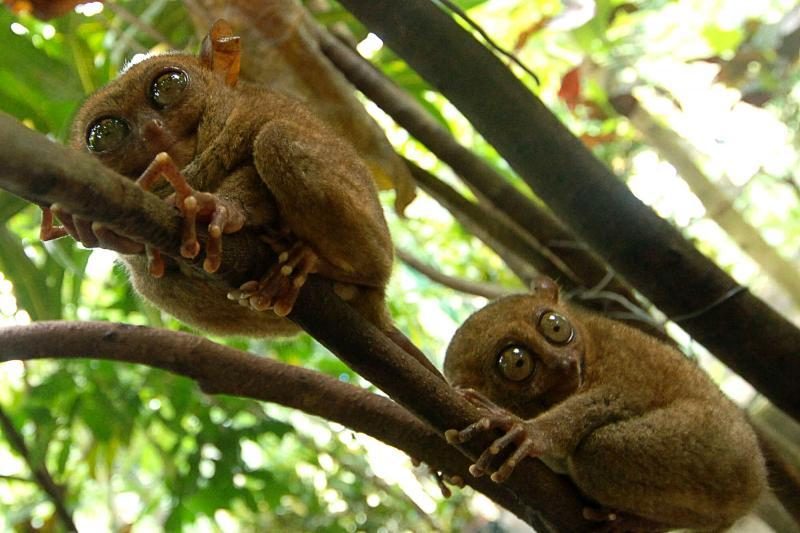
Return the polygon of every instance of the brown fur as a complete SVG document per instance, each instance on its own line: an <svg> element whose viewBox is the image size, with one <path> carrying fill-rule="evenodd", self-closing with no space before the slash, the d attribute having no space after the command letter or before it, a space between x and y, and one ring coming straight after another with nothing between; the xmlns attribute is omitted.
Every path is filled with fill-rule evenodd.
<svg viewBox="0 0 800 533"><path fill-rule="evenodd" d="M389 327L382 296L392 266L392 245L372 177L351 146L334 135L299 102L257 86L240 83L233 88L194 56L175 53L146 58L89 98L74 120L72 145L86 152L87 127L97 118L107 116L122 117L130 124L132 132L121 149L94 154L107 166L135 180L159 152L167 151L194 189L213 193L242 207L248 219L245 226L277 230L286 225L296 237L310 246L322 260L318 274L359 287L352 304L380 326ZM135 289L151 302L186 322L217 334L276 335L296 332L296 325L270 312L257 312L226 299L228 288L212 277L188 270L171 261L163 279L152 279L143 256L122 256ZM179 102L162 110L152 104L147 93L151 84L166 69L179 69L187 74L190 81ZM153 120L160 121L166 134L155 138L148 136L146 125ZM172 191L166 184L153 190L163 198Z"/></svg>
<svg viewBox="0 0 800 533"><path fill-rule="evenodd" d="M543 288L529 295L510 296L494 302L469 318L458 330L447 351L444 372L452 384L476 389L494 402L520 416L535 435L548 444L542 458L550 465L560 465L584 493L605 507L636 515L670 528L712 529L725 527L747 512L767 485L764 462L753 431L740 410L724 396L702 370L675 349L635 329L559 301L553 282L545 279ZM496 365L499 351L510 343L527 346L539 360L531 378L516 383L503 378ZM542 310L554 310L570 320L575 332L572 341L559 347L548 342L536 325Z"/></svg>

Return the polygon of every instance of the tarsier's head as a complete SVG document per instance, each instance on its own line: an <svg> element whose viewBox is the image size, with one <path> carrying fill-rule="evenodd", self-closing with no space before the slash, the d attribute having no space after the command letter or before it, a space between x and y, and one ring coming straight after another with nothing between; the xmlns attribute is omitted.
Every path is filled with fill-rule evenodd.
<svg viewBox="0 0 800 533"><path fill-rule="evenodd" d="M159 152L167 152L180 168L186 165L195 155L197 144L197 130L210 92L222 87L235 85L238 74L239 58L238 38L231 35L230 29L224 21L217 21L207 38L199 57L174 53L153 56L131 66L118 78L91 96L79 111L73 123L71 143L75 148L86 151L97 157L107 166L128 177L137 178Z"/></svg>
<svg viewBox="0 0 800 533"><path fill-rule="evenodd" d="M457 331L448 347L444 365L445 375L453 386L477 389L497 404L525 417L531 417L570 395L580 386L585 344L585 335L577 321L569 316L569 311L559 302L558 287L550 278L541 278L535 283L532 294L508 296L493 302L470 317Z"/></svg>

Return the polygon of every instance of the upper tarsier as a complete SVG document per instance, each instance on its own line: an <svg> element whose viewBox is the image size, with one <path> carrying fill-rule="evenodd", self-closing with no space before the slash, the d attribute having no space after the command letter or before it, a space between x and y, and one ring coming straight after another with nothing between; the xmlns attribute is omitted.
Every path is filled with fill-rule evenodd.
<svg viewBox="0 0 800 533"><path fill-rule="evenodd" d="M185 322L214 333L264 336L294 333L299 328L286 319L307 276L314 273L335 281L337 293L382 329L391 329L384 303L384 289L391 271L394 250L371 175L354 150L296 100L238 80L240 42L224 21L216 22L197 57L179 53L152 56L128 68L121 76L91 96L78 113L73 126L72 145L97 157L104 164L173 204L183 216L182 256L192 258L205 251L204 268L207 274L141 245L97 223L73 217L55 204L52 210L61 220L65 228L52 227L52 212L46 208L42 231L43 239L67 233L90 248L99 246L119 252L138 293ZM220 267L223 234L254 227L278 256L277 264L265 265L264 275L233 290L211 274ZM197 225L208 227L204 250L198 241Z"/></svg>
<svg viewBox="0 0 800 533"><path fill-rule="evenodd" d="M746 513L766 487L766 469L754 432L739 408L726 398L703 371L676 349L633 328L560 301L558 287L546 277L538 282L532 294L509 296L494 302L470 317L457 332L447 350L444 369L447 379L486 415L466 429L447 431L448 442L456 444L468 441L480 432L497 431L498 437L469 470L476 476L492 471L492 479L500 483L510 476L519 462L527 456L537 457L558 472L567 474L584 494L599 504L600 510L587 510L588 517L605 521L611 531L663 531L679 528L720 531Z"/></svg>

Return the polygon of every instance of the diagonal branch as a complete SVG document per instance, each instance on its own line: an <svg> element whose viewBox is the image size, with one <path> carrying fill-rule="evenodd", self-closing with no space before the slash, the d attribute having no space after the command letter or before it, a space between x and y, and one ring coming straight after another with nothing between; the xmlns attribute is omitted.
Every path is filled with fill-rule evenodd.
<svg viewBox="0 0 800 533"><path fill-rule="evenodd" d="M511 291L499 285L489 283L473 281L448 275L425 263L406 250L396 248L396 255L406 265L433 281L451 289L468 294L479 296L489 299L495 299L512 293Z"/></svg>
<svg viewBox="0 0 800 533"><path fill-rule="evenodd" d="M3 348L0 361L52 358L92 358L140 364L169 371L193 379L209 394L224 394L276 403L333 421L376 438L448 473L461 476L469 485L520 516L531 515L531 509L508 489L493 483L485 477L475 478L468 474L469 461L450 447L441 436L400 406L389 399L315 371L290 365L230 348L187 333L101 322L65 322L55 321L0 328L0 338Z"/></svg>
<svg viewBox="0 0 800 533"><path fill-rule="evenodd" d="M555 279L568 288L592 287L604 280L608 272L606 266L580 243L579 239L546 209L521 193L486 162L461 145L415 100L353 50L325 31L319 31L319 37L323 52L348 78L355 86L450 167L474 192L504 215L509 225L514 225L516 232L527 233L539 243L541 257L534 263L541 272ZM630 287L615 276L605 282L609 290L619 293L628 300L636 301ZM573 243L567 247L561 243Z"/></svg>
<svg viewBox="0 0 800 533"><path fill-rule="evenodd" d="M0 186L39 204L48 205L57 201L72 213L105 223L114 230L160 248L167 254L179 257L180 224L173 210L155 196L141 190L132 182L105 168L93 158L55 144L4 115L0 115ZM312 275L302 290L290 317L354 369L433 427L440 434L448 428L464 427L480 418L479 412L456 395L453 390L413 359L364 318L335 295L329 282ZM530 524L541 524L540 514L561 530L586 531L589 525L582 517L582 501L573 485L544 466L541 462L528 459L521 464L506 484L529 511L519 515ZM226 237L221 277L236 287L249 273L261 271L271 258L256 235L241 232ZM472 459L492 443L490 438L470 442L461 451ZM200 270L202 258L189 264ZM213 382L205 385L208 390L216 391ZM214 372L220 373L219 363L214 363ZM81 323L73 325L80 331Z"/></svg>

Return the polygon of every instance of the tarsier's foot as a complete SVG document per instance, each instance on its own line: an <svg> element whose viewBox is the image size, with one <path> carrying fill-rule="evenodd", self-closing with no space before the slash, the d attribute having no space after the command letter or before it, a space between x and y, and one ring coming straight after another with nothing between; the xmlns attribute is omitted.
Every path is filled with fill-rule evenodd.
<svg viewBox="0 0 800 533"><path fill-rule="evenodd" d="M41 241L47 241L56 239L68 235L65 227L61 226L54 226L54 216L51 208L47 207L41 207L42 211L42 219L40 227L40 232L39 236Z"/></svg>
<svg viewBox="0 0 800 533"><path fill-rule="evenodd" d="M510 412L498 406L476 391L471 389L463 389L458 392L468 401L487 415L462 430L450 429L445 432L445 437L450 444L461 444L474 438L477 434L498 429L503 431L504 435L498 438L483 452L475 463L469 467L470 473L476 477L480 477L489 471L496 456L513 444L517 447L490 476L494 482L501 483L507 479L521 460L528 456L536 456L541 453L539 442L532 430L522 419Z"/></svg>
<svg viewBox="0 0 800 533"><path fill-rule="evenodd" d="M241 285L239 289L228 294L229 299L239 301L240 304L258 311L263 311L271 309L279 316L286 316L291 312L300 290L307 279L308 275L315 272L319 262L319 258L313 250L302 242L296 242L290 248L280 253L277 262L260 281L250 281Z"/></svg>
<svg viewBox="0 0 800 533"><path fill-rule="evenodd" d="M207 272L214 272L220 268L222 249L222 234L239 231L244 225L245 215L241 208L235 204L213 194L194 190L190 185L167 153L163 152L158 154L136 182L144 189L149 191L157 180L163 177L171 184L175 192L167 198L183 215L183 225L181 255L187 258L195 258L201 250L197 238L196 222L208 222L208 239L206 245L206 256L203 266Z"/></svg>

